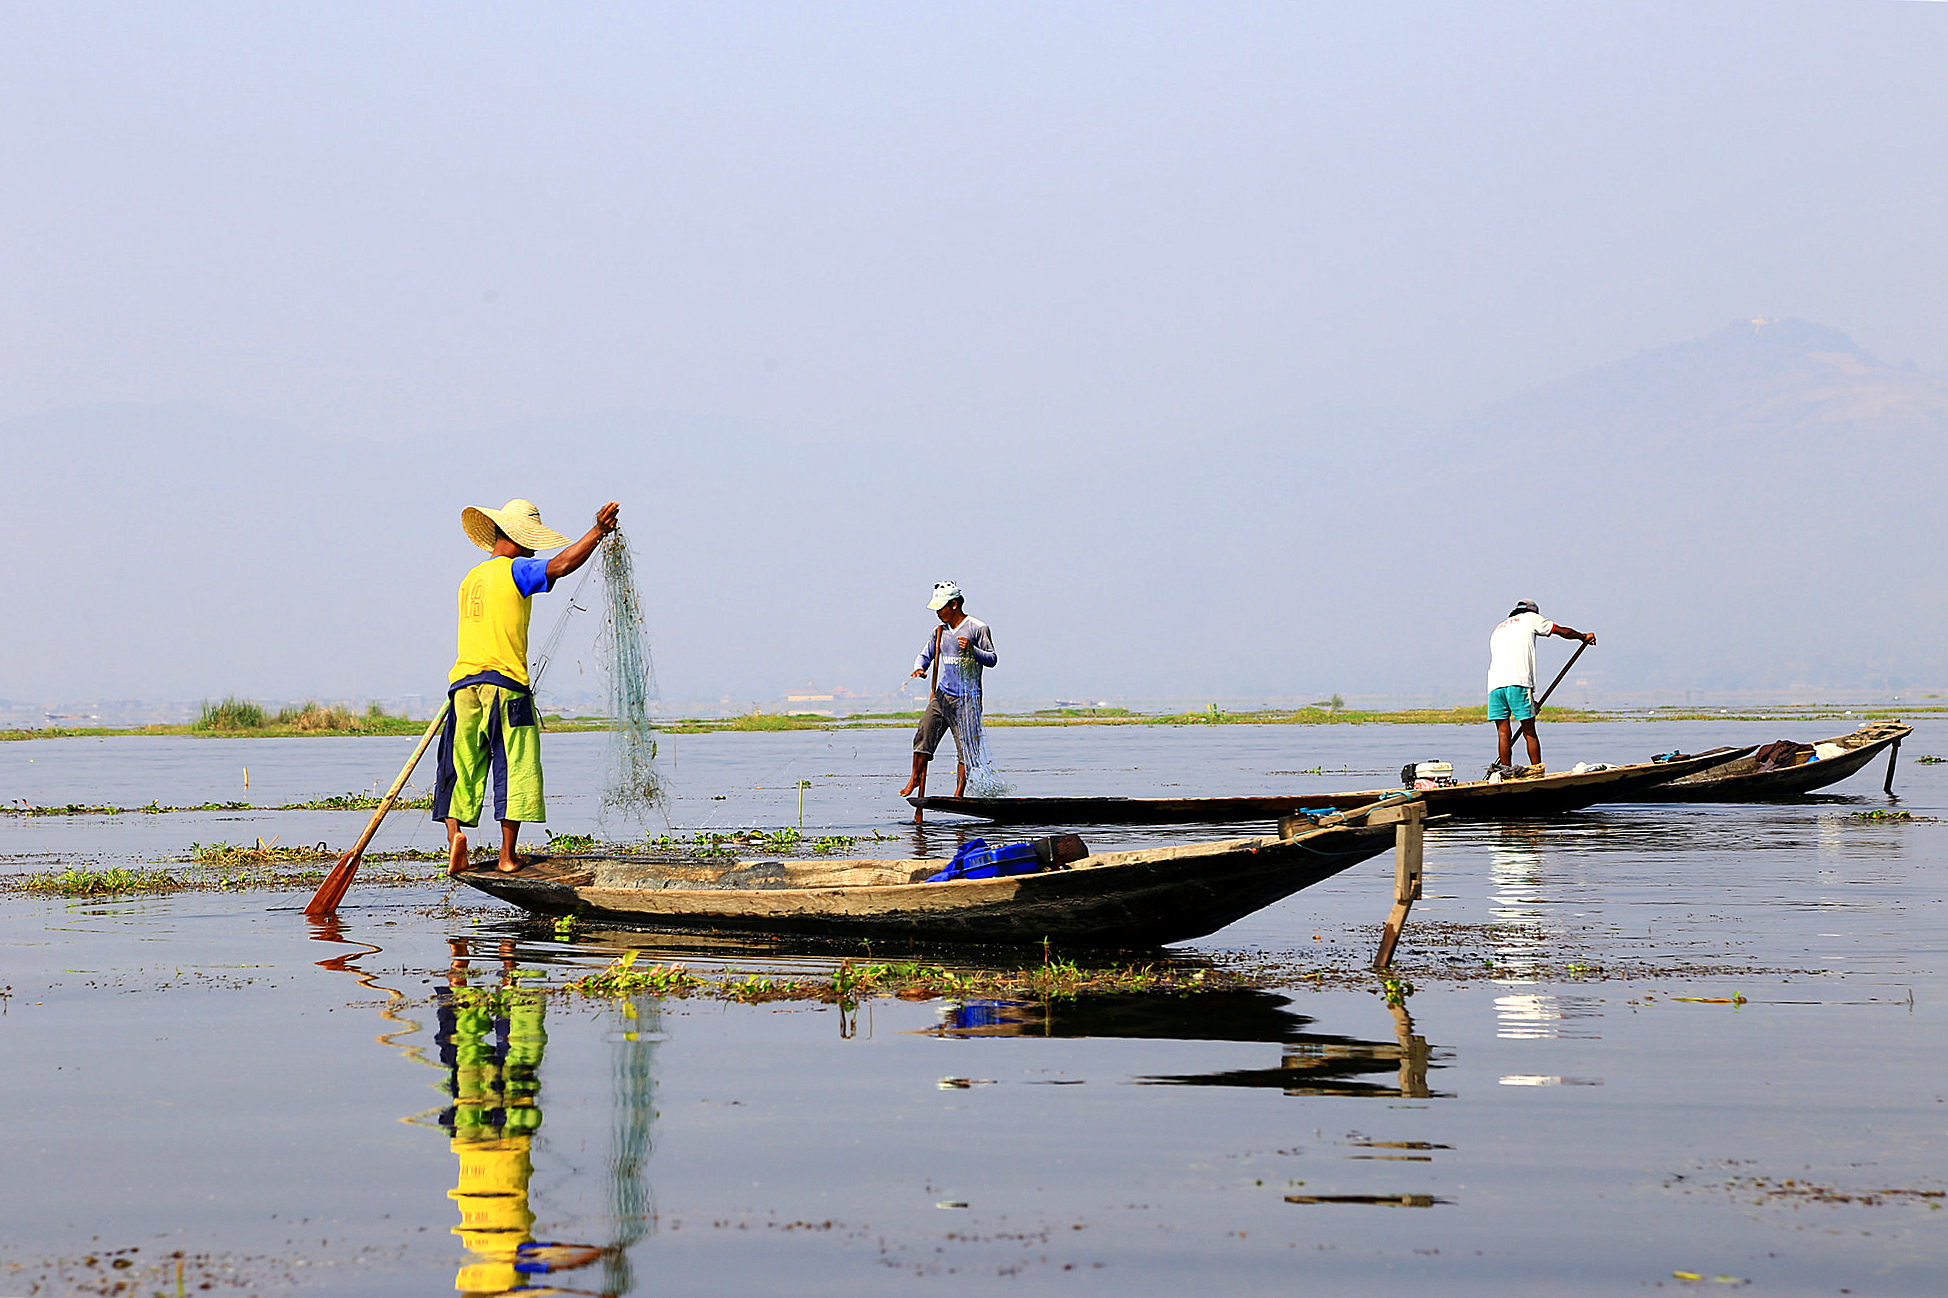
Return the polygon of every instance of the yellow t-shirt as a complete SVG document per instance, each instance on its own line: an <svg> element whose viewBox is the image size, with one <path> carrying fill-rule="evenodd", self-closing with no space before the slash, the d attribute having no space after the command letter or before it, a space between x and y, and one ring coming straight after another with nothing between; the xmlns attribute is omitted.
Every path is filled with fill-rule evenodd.
<svg viewBox="0 0 1948 1298"><path fill-rule="evenodd" d="M527 658L531 599L518 588L513 572L514 558L495 556L474 567L461 582L458 593L458 626L456 662L448 678L452 683L491 669L526 686L530 682Z"/></svg>

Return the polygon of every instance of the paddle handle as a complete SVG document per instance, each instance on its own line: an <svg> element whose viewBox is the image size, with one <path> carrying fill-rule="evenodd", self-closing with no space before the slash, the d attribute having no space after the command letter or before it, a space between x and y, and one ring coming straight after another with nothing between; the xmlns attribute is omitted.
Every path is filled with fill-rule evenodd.
<svg viewBox="0 0 1948 1298"><path fill-rule="evenodd" d="M1534 710L1538 715L1543 705L1575 664L1583 651L1589 646L1587 641L1583 641L1541 697L1535 704Z"/></svg>
<svg viewBox="0 0 1948 1298"><path fill-rule="evenodd" d="M359 859L383 821L398 799L407 781L446 719L449 704L442 707L430 724L410 758L398 775L353 848L344 859L351 860Z"/></svg>

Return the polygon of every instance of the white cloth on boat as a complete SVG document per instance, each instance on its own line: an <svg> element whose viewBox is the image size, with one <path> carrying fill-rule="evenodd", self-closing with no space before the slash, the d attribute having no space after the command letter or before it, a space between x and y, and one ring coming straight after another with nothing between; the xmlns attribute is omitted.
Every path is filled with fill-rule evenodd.
<svg viewBox="0 0 1948 1298"><path fill-rule="evenodd" d="M1492 690L1509 686L1525 686L1534 691L1536 677L1535 638L1552 634L1557 624L1535 613L1521 613L1504 620L1491 632L1490 647L1491 660L1487 688Z"/></svg>

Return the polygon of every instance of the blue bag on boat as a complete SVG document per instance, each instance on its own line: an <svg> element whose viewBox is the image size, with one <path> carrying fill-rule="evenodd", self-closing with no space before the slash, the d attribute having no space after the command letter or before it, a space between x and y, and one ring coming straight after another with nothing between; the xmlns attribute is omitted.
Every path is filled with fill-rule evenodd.
<svg viewBox="0 0 1948 1298"><path fill-rule="evenodd" d="M1034 842L1022 842L989 848L984 839L975 838L963 844L946 868L927 878L925 882L937 882L963 878L976 879L1035 872L1042 866Z"/></svg>

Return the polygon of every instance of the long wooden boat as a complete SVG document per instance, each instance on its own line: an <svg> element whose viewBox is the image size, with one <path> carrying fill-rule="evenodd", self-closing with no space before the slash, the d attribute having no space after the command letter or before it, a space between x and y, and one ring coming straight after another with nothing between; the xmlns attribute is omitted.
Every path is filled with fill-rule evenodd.
<svg viewBox="0 0 1948 1298"><path fill-rule="evenodd" d="M1894 720L1865 724L1854 732L1805 745L1789 758L1765 770L1750 749L1730 759L1639 793L1638 801L1762 801L1793 798L1834 784L1862 770L1884 750L1891 750L1888 780L1890 789L1893 775L1892 763L1902 740L1912 733L1912 727Z"/></svg>
<svg viewBox="0 0 1948 1298"><path fill-rule="evenodd" d="M1373 814L1295 834L1089 855L1064 867L1005 877L921 882L946 863L938 860L665 859L591 855L540 856L513 873L501 874L489 865L456 876L474 888L542 915L574 915L640 926L1031 945L1044 939L1093 947L1151 946L1201 937L1386 850L1395 843L1395 825L1358 823L1396 815L1396 803Z"/></svg>
<svg viewBox="0 0 1948 1298"><path fill-rule="evenodd" d="M1000 823L1069 826L1124 824L1232 823L1276 820L1297 810L1346 812L1402 792L1397 788L1330 793L1232 797L1149 798L1097 797L1018 797L996 798L909 797L908 801L918 809L966 815ZM1415 791L1426 803L1428 816L1444 815L1454 821L1521 820L1560 814L1602 802L1639 799L1647 790L1750 753L1752 748L1717 748L1698 755L1612 767L1580 774L1573 771L1507 779L1499 782L1473 781Z"/></svg>

